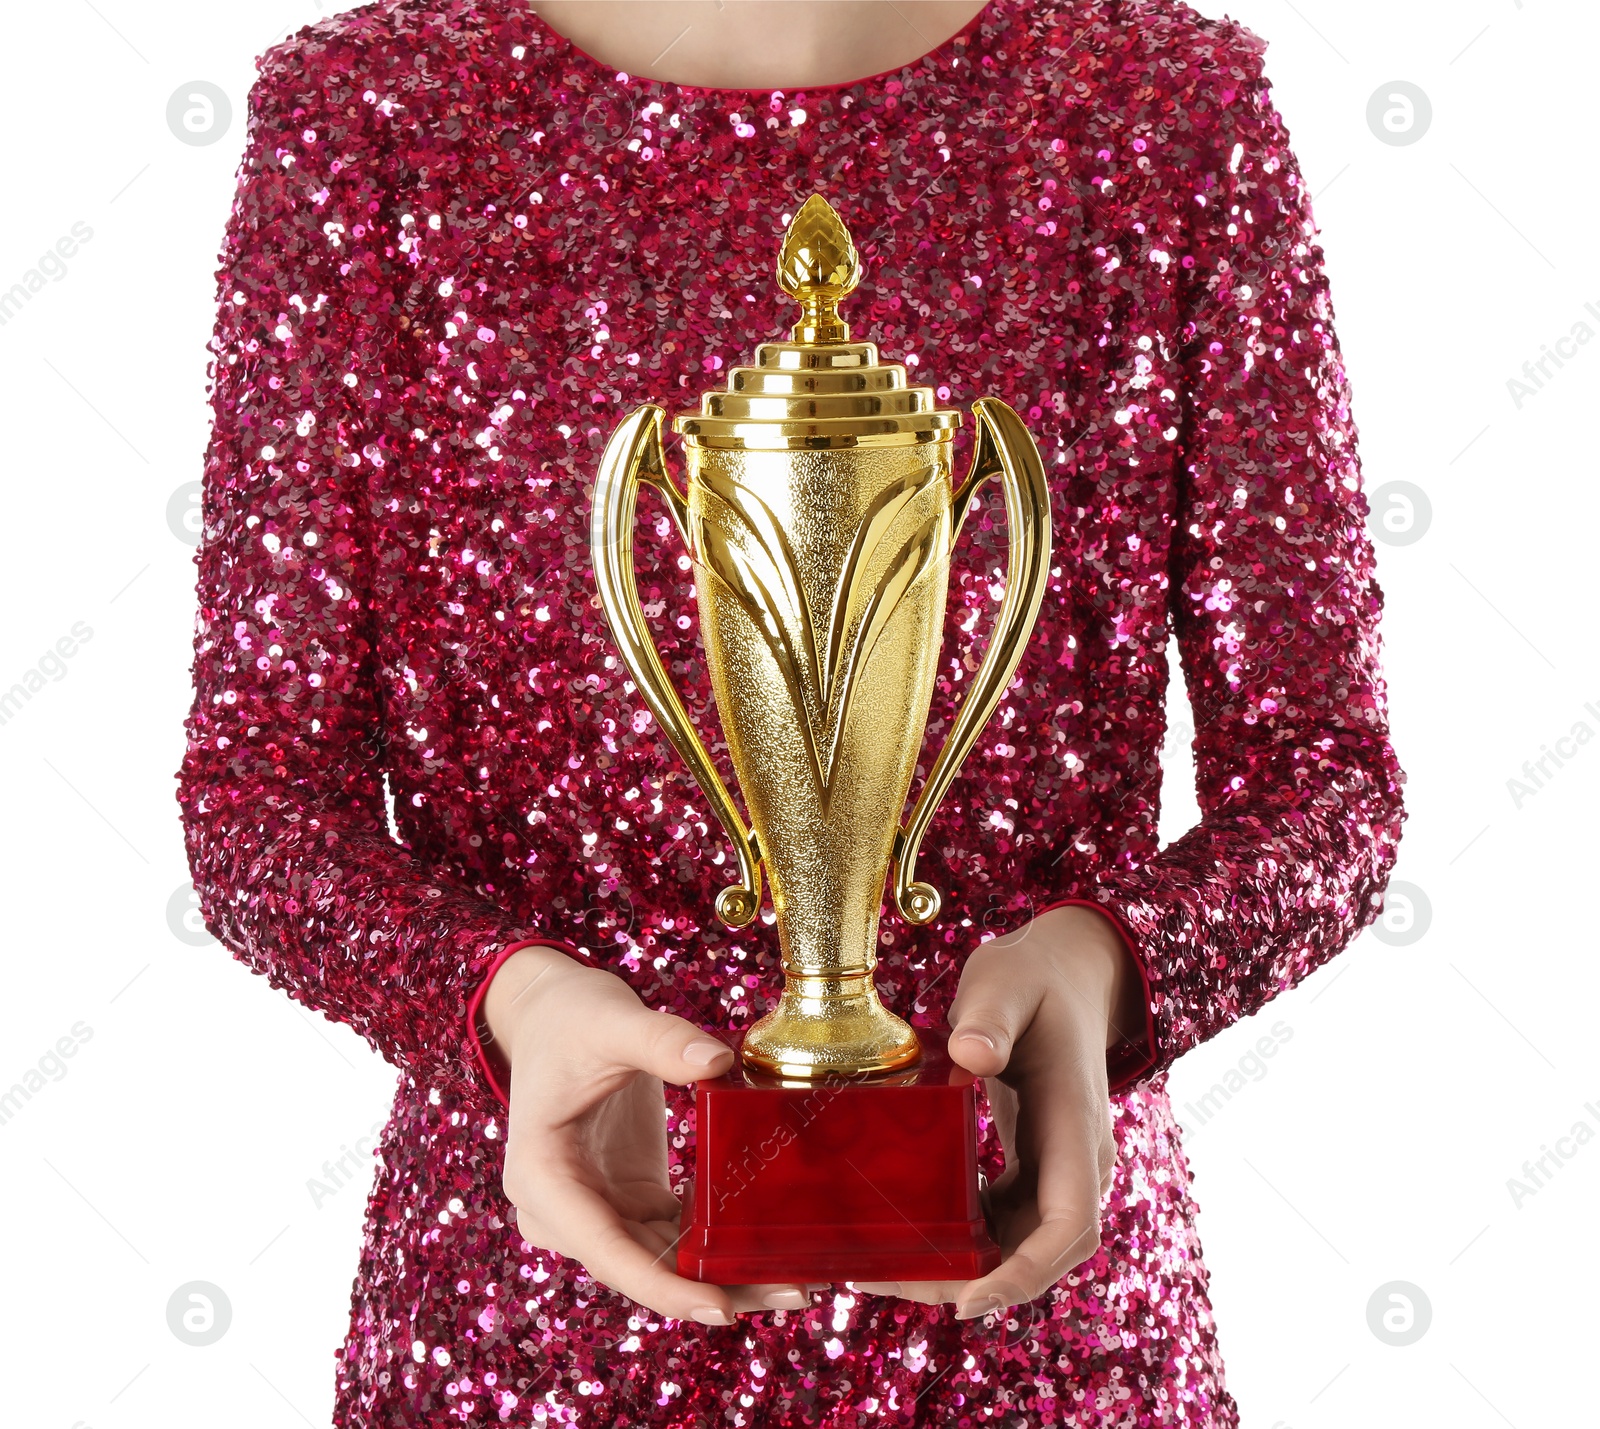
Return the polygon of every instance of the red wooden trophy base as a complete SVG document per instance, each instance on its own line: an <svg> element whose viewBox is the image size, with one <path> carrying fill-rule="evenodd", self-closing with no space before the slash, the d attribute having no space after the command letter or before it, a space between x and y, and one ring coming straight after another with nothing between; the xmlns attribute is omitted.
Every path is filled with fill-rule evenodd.
<svg viewBox="0 0 1600 1429"><path fill-rule="evenodd" d="M680 1275L720 1285L795 1282L967 1280L996 1268L1001 1256L986 1227L979 1196L974 1077L951 1063L944 1046L925 1035L921 1062L896 1074L788 1085L736 1063L730 1074L696 1085L697 1170L677 1254Z"/></svg>

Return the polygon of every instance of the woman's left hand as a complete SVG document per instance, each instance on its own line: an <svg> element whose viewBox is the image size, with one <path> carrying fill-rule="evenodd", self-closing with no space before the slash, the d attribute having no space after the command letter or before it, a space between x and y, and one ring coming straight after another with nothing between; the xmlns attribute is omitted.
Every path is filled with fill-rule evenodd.
<svg viewBox="0 0 1600 1429"><path fill-rule="evenodd" d="M950 1055L959 1065L983 1077L1006 1157L1006 1171L991 1185L991 1218L1005 1258L995 1271L971 1282L857 1283L858 1290L930 1303L955 1302L958 1318L975 1318L1033 1299L1096 1253L1100 1244L1100 1203L1111 1183L1116 1156L1109 1106L1106 1049L1142 1027L1139 978L1118 931L1107 917L1085 906L1048 910L1012 936L980 946L968 957L951 1011Z"/></svg>

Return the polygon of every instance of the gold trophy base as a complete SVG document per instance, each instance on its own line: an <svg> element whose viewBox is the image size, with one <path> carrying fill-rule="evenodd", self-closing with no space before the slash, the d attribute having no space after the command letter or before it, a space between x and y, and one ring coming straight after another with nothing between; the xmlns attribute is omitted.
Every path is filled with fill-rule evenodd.
<svg viewBox="0 0 1600 1429"><path fill-rule="evenodd" d="M778 1006L752 1026L743 1039L741 1053L744 1064L787 1080L860 1075L897 1070L917 1061L922 1051L916 1034L909 1024L882 1006L870 973L788 973Z"/></svg>

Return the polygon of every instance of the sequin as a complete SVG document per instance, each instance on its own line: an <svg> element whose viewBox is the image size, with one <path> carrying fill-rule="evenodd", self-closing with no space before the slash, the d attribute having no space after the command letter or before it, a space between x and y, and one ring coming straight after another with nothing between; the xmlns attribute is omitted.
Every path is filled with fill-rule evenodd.
<svg viewBox="0 0 1600 1429"><path fill-rule="evenodd" d="M695 90L613 74L552 34L520 0L388 1L304 29L263 60L221 276L191 716L179 800L206 923L238 956L306 1004L351 1024L401 1069L339 1369L337 1423L355 1425L1231 1425L1187 1170L1163 1080L1170 1062L1333 956L1372 918L1400 833L1402 777L1388 744L1375 631L1379 613L1347 389L1306 194L1248 30L1154 0L994 0L976 24L906 69L843 87L788 93ZM1011 695L942 808L920 865L947 905L929 930L885 922L880 974L886 1001L930 1026L944 1017L964 950L1067 894L1097 898L1133 932L1150 981L1154 1067L1113 1097L1119 1160L1100 1252L1038 1301L991 1323L840 1290L724 1330L660 1321L518 1239L499 1185L503 1114L469 1052L465 1009L487 966L516 938L569 939L657 1004L722 1030L759 1016L779 985L771 928L731 935L710 914L728 851L618 664L594 598L586 536L590 476L609 430L638 402L679 408L787 322L765 273L781 221L815 188L845 212L868 266L849 319L954 405L997 394L1025 415L1052 472L1057 558L1050 595ZM969 520L957 561L929 748L947 729L1000 594L1004 517L993 500ZM682 554L662 513L647 510L639 538L642 593L667 664L704 729L716 730ZM1177 632L1193 703L1202 824L1164 851L1156 836L1169 629ZM675 1096L667 1123L677 1174L693 1159L691 1108Z"/></svg>

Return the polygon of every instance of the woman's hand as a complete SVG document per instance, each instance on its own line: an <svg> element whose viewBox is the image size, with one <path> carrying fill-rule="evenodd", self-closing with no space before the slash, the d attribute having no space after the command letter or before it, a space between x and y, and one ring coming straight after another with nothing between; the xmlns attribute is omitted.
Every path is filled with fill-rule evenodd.
<svg viewBox="0 0 1600 1429"><path fill-rule="evenodd" d="M958 1064L983 1077L1006 1156L1006 1169L991 1187L991 1214L1005 1259L993 1273L970 1282L860 1283L858 1289L932 1304L954 1300L959 1318L976 1318L1034 1298L1099 1250L1101 1199L1110 1186L1116 1155L1109 1108L1106 1049L1141 1026L1138 977L1117 930L1107 917L1089 908L1072 906L1047 911L1014 936L981 946L969 956L951 1012L950 1054Z"/></svg>
<svg viewBox="0 0 1600 1429"><path fill-rule="evenodd" d="M508 1055L511 1071L504 1190L516 1208L517 1229L530 1244L577 1261L599 1282L667 1317L727 1326L735 1312L767 1308L794 1309L808 1303L805 1285L721 1287L680 1278L673 1270L681 1207L669 1186L663 1081L683 1085L728 1071L733 1051L682 1018L647 1009L621 978L589 968L552 949L530 948L515 954L500 967L485 996L484 1013L496 1044Z"/></svg>

